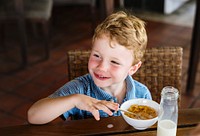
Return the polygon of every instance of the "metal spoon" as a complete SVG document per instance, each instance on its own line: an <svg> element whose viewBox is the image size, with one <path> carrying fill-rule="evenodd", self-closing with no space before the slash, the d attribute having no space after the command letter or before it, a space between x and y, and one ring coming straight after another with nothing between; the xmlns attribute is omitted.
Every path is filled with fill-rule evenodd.
<svg viewBox="0 0 200 136"><path fill-rule="evenodd" d="M119 108L120 111L125 112L131 114L135 116L139 119L141 119L141 117L137 114L124 109Z"/></svg>

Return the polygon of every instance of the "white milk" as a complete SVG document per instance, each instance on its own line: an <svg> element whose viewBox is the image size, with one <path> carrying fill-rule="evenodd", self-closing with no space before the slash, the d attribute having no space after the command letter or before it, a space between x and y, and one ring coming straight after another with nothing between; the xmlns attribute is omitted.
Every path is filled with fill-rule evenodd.
<svg viewBox="0 0 200 136"><path fill-rule="evenodd" d="M172 121L170 120L163 120L159 122L158 125L157 132L157 136L176 136L176 132L177 128L176 124Z"/></svg>

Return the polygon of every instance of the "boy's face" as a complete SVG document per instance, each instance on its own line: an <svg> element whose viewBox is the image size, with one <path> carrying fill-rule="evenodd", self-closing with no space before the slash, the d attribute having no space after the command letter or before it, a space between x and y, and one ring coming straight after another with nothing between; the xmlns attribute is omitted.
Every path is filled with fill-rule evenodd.
<svg viewBox="0 0 200 136"><path fill-rule="evenodd" d="M115 42L110 43L115 45L112 48L109 44L109 39L105 36L101 36L103 37L94 40L92 51L89 60L88 66L89 72L91 75L96 85L100 87L108 87L112 85L116 85L124 82L124 81L128 74L131 75L135 72L135 66L132 66L133 60L133 58L132 51L127 49L123 46L122 46Z"/></svg>

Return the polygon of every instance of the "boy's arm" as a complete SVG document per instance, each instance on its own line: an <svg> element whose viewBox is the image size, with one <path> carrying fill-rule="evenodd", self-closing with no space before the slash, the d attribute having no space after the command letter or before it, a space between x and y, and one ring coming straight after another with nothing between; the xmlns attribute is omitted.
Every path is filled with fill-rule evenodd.
<svg viewBox="0 0 200 136"><path fill-rule="evenodd" d="M28 119L29 123L34 124L44 124L49 122L55 119L65 112L69 110L75 106L74 104L75 99L73 95L71 95L67 96L54 98L47 98L49 97L40 100L33 104L28 111Z"/></svg>
<svg viewBox="0 0 200 136"><path fill-rule="evenodd" d="M98 110L102 110L108 114L110 115L114 114L110 111L113 110L118 110L118 104L113 102L107 101L101 100L103 101L98 100L86 95L78 94L74 94L72 95L54 98L45 98L38 101L34 104L32 105L28 111L28 121L32 124L44 124L49 122L53 120L58 117L65 112L75 107L79 108L79 109L88 111L92 113L96 120L98 120L100 119Z"/></svg>

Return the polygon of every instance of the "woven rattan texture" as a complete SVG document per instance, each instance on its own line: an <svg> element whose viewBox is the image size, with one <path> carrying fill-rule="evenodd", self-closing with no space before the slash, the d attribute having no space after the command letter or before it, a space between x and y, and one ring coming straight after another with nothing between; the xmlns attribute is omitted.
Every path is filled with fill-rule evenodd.
<svg viewBox="0 0 200 136"><path fill-rule="evenodd" d="M154 48L147 48L146 52L142 61L142 65L140 68L133 76L134 79L144 84L148 87L151 92L154 101L160 102L160 97L161 91L164 86L173 86L179 90L179 93L181 93L181 86L182 64L182 57L183 51L181 47L158 47ZM75 79L74 78L85 74L89 72L88 71L87 66L90 53L90 51L88 50L75 50L71 51L68 51L68 68L69 80Z"/></svg>

